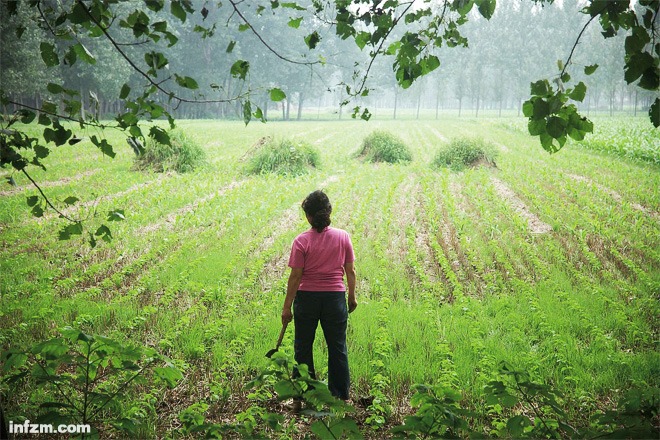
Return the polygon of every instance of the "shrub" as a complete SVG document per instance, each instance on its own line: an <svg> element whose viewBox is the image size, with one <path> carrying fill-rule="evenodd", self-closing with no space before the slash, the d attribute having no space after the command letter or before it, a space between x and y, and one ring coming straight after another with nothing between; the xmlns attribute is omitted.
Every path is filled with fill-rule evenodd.
<svg viewBox="0 0 660 440"><path fill-rule="evenodd" d="M181 173L190 172L206 163L206 156L204 150L195 141L190 138L181 130L173 130L168 133L170 140L170 145L163 144L151 138L148 139L143 153L137 156L134 163L134 169L141 170L151 169L157 172L164 172L172 170Z"/></svg>
<svg viewBox="0 0 660 440"><path fill-rule="evenodd" d="M283 175L291 175L295 176L307 173L312 168L317 168L319 164L320 160L319 152L309 144L296 142L290 139L276 140L266 138L254 153L247 166L247 172L253 174L258 174L273 173Z"/></svg>
<svg viewBox="0 0 660 440"><path fill-rule="evenodd" d="M487 164L494 167L497 154L495 147L491 144L487 143L480 139L464 138L458 139L453 139L446 147L441 149L436 155L433 161L433 165L437 167L449 167L454 170L461 170L466 167Z"/></svg>
<svg viewBox="0 0 660 440"><path fill-rule="evenodd" d="M379 131L373 132L364 139L362 148L358 155L372 162L386 162L391 163L408 162L412 160L412 155L409 149L400 138L386 131Z"/></svg>

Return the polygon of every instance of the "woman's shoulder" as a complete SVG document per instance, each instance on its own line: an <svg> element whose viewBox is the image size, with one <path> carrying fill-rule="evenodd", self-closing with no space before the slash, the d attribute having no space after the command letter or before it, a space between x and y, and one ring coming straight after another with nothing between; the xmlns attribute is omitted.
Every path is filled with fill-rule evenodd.
<svg viewBox="0 0 660 440"><path fill-rule="evenodd" d="M334 234L338 236L343 236L347 237L349 236L348 232L342 229L333 227L328 227L328 230L332 232Z"/></svg>

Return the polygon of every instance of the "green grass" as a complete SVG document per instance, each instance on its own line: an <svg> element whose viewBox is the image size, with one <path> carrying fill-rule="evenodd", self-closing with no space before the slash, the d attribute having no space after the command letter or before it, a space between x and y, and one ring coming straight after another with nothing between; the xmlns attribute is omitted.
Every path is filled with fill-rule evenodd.
<svg viewBox="0 0 660 440"><path fill-rule="evenodd" d="M253 174L264 174L271 173L283 175L295 176L308 173L311 169L319 167L320 156L318 151L308 143L301 142L297 142L291 139L274 140L270 138L263 138L257 145L256 150L250 152L251 156L248 159L247 172Z"/></svg>
<svg viewBox="0 0 660 440"><path fill-rule="evenodd" d="M463 393L463 406L479 413L475 428L491 428L497 416L484 413L484 385L498 377L502 360L562 392L569 422L585 427L597 408L609 408L628 388L660 386L660 355L657 350L660 271L660 173L655 165L570 145L554 156L545 153L533 138L513 129L520 119L445 119L441 121L301 122L242 125L237 122L179 121L180 128L203 148L209 165L191 173L166 175L131 171L133 154L119 134L107 133L118 154L110 161L87 142L55 149L45 162L49 172L32 172L57 203L72 194L81 199L76 209L94 225L111 209L124 208L127 221L112 223L113 241L91 250L83 240L57 241L57 230L66 223L52 214L40 220L32 219L24 199L37 193L19 173L14 175L20 187L0 196L0 343L3 349L20 349L57 334L57 329L67 325L156 347L183 367L186 380L173 391L156 388L148 381L130 397L136 405L147 405L145 436L175 435L179 412L196 401L208 403L210 420L232 420L253 403L243 385L267 364L264 355L276 342L287 277L286 260L293 238L308 227L299 206L306 193L322 187L333 202L333 224L350 232L356 251L359 308L350 316L348 338L354 398L382 393L383 401L397 410L386 416L384 429L368 418L384 413L376 408L358 408L357 421L376 439L387 435L386 427L402 421L415 382L450 384ZM244 174L240 160L261 138L268 137L316 147L323 168L309 174ZM446 139L477 137L498 147L497 167L466 168L461 174L430 166ZM372 131L386 129L398 135L417 160L404 166L378 166L354 160L352 154ZM37 418L42 397L30 381L12 389L4 408L10 418ZM507 186L527 210L552 228L542 235L531 232L527 217L497 190L496 181ZM326 350L320 329L314 354L321 379L326 379ZM281 350L292 352L293 330L289 329ZM158 395L160 404L143 403L142 394ZM98 427L109 436L112 427Z"/></svg>
<svg viewBox="0 0 660 440"><path fill-rule="evenodd" d="M434 167L448 167L454 170L461 170L466 167L475 166L479 164L494 165L497 156L497 152L494 145L485 142L481 139L465 138L460 138L456 139L452 139L447 146L441 148L437 153L433 161Z"/></svg>
<svg viewBox="0 0 660 440"><path fill-rule="evenodd" d="M358 152L358 156L363 158L368 161L373 162L384 162L391 163L410 162L412 159L412 154L408 146L397 136L385 130L376 130L368 135L363 141L361 150Z"/></svg>
<svg viewBox="0 0 660 440"><path fill-rule="evenodd" d="M169 144L164 144L152 138L148 138L143 152L136 156L134 166L138 170L152 170L156 172L161 172L174 171L180 173L190 172L203 166L206 162L206 155L202 147L187 134L182 130L176 129L168 132L169 140Z"/></svg>

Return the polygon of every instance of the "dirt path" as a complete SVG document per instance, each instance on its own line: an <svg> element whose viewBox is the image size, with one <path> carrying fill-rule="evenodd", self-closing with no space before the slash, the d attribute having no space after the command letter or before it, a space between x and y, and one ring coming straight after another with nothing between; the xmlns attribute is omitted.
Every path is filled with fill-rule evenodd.
<svg viewBox="0 0 660 440"><path fill-rule="evenodd" d="M171 228L176 222L178 218L196 210L201 205L209 201L243 185L246 181L234 181L229 184L221 188L217 191L197 200L194 202L184 206L167 215L164 219L146 226L139 228L136 232L137 235L143 235L151 233L165 227Z"/></svg>
<svg viewBox="0 0 660 440"><path fill-rule="evenodd" d="M55 181L51 181L37 182L37 183L42 189L46 188L62 186L69 184L72 182L78 181L95 174L101 170L97 169L94 169L69 177L65 177ZM24 185L8 190L4 190L0 191L0 197L5 196L10 196L21 193L28 189L32 188L36 190L36 188L31 184Z"/></svg>
<svg viewBox="0 0 660 440"><path fill-rule="evenodd" d="M612 189L597 183L586 177L578 175L572 174L568 174L569 177L577 181L583 182L593 186L603 192L607 194L619 203L623 203L627 202L621 194ZM654 211L641 205L641 204L634 202L629 202L633 208L650 216L657 220L660 220L660 213Z"/></svg>
<svg viewBox="0 0 660 440"><path fill-rule="evenodd" d="M541 220L536 214L532 213L524 203L505 183L494 177L491 177L491 181L499 195L508 201L515 210L523 217L527 220L529 231L534 234L541 234L550 232L553 228L551 226Z"/></svg>

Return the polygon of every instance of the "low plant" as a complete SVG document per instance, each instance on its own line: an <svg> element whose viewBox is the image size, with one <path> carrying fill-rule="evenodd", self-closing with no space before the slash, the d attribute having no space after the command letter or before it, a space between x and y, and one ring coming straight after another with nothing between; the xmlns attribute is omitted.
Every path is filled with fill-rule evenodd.
<svg viewBox="0 0 660 440"><path fill-rule="evenodd" d="M206 155L201 146L188 136L182 130L173 130L166 133L169 140L160 138L160 141L152 138L148 138L145 148L137 154L134 163L134 169L139 170L152 170L156 172L161 172L174 171L180 173L190 172L202 166L206 163Z"/></svg>
<svg viewBox="0 0 660 440"><path fill-rule="evenodd" d="M295 176L304 174L308 172L313 168L318 168L320 161L320 156L318 151L313 147L307 143L295 142L290 139L274 140L269 138L255 150L248 162L247 168L247 172L251 174L263 174L270 173Z"/></svg>
<svg viewBox="0 0 660 440"><path fill-rule="evenodd" d="M150 348L130 345L99 335L90 335L76 329L68 327L60 330L61 336L38 343L26 351L10 350L2 354L2 371L4 384L12 386L21 381L33 382L46 399L39 405L42 412L34 423L58 425L63 424L76 424L89 425L91 430L82 437L98 438L98 423L108 424L125 434L136 436L143 428L140 422L141 417L133 406L124 407L128 389L140 383L146 383L145 374L152 372L157 382L172 387L183 377L181 371L173 365L171 361Z"/></svg>
<svg viewBox="0 0 660 440"><path fill-rule="evenodd" d="M391 163L410 162L412 159L412 154L410 150L400 138L386 131L378 130L373 132L365 138L362 145L362 149L358 152L358 156L363 158L368 161L373 162L384 162Z"/></svg>
<svg viewBox="0 0 660 440"><path fill-rule="evenodd" d="M467 167L483 164L494 166L497 154L494 146L480 139L468 138L458 138L453 140L446 146L438 151L433 161L434 167L448 167L456 171L461 170Z"/></svg>

